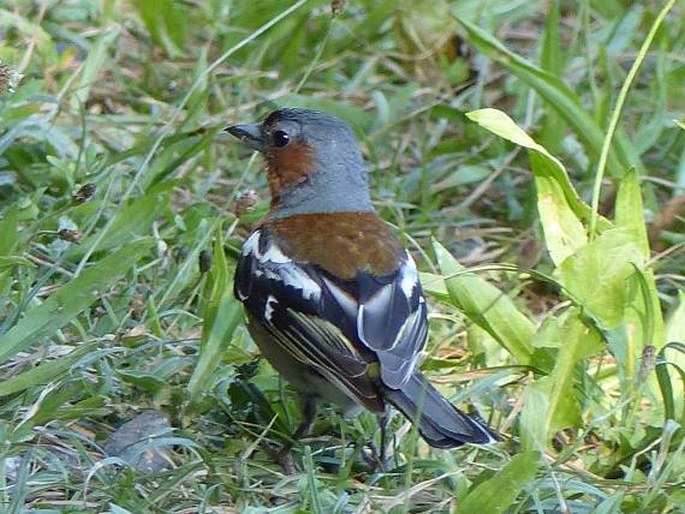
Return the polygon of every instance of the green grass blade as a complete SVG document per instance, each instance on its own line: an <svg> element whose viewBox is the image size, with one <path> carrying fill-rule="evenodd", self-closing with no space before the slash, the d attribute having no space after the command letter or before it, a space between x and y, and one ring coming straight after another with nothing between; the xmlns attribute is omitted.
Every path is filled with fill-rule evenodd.
<svg viewBox="0 0 685 514"><path fill-rule="evenodd" d="M135 242L119 249L85 270L78 276L58 289L39 306L28 311L18 323L0 338L0 364L17 353L24 350L50 336L73 319L82 311L98 300L100 294L136 264L138 258L146 252L151 245L151 240L146 239Z"/></svg>
<svg viewBox="0 0 685 514"><path fill-rule="evenodd" d="M592 202L592 215L589 229L590 237L594 237L598 214L601 187L612 141L618 126L618 122L630 88L634 81L641 66L661 24L668 13L675 3L675 0L669 0L660 12L651 27L649 32L642 45L635 60L628 73L623 83L620 91L603 140L593 187Z"/></svg>
<svg viewBox="0 0 685 514"><path fill-rule="evenodd" d="M98 252L117 247L130 241L132 237L149 235L152 223L168 202L168 196L174 184L168 183L162 187L136 198L118 208L117 212L112 219L113 223L111 229L103 234L102 230L92 233L83 240L80 245L74 245L67 251L67 257L71 259L78 259L94 248Z"/></svg>
<svg viewBox="0 0 685 514"><path fill-rule="evenodd" d="M541 68L546 72L558 78L563 76L566 58L562 45L560 30L560 0L553 0L549 5L542 36L540 54ZM555 153L561 151L563 140L567 127L562 118L556 110L550 109L545 112L539 136L542 144Z"/></svg>
<svg viewBox="0 0 685 514"><path fill-rule="evenodd" d="M536 474L540 465L540 456L538 452L530 451L516 456L493 477L475 487L458 506L458 513L463 514L499 514L507 511L513 504L520 492Z"/></svg>
<svg viewBox="0 0 685 514"><path fill-rule="evenodd" d="M458 22L466 29L468 39L483 53L505 67L532 88L546 101L548 106L556 111L574 131L577 136L593 157L598 159L602 150L603 130L586 111L579 99L562 80L544 71L525 59L509 50L493 36L482 29L470 23L453 13ZM612 174L620 177L629 167L635 167L640 174L644 174L644 168L633 146L626 136L618 134L615 142L614 151L609 153L608 163Z"/></svg>
<svg viewBox="0 0 685 514"><path fill-rule="evenodd" d="M89 97L90 91L98 76L105 67L108 59L108 50L114 43L119 35L119 30L108 30L101 35L90 47L85 61L83 65L77 87L72 98L72 109L76 112L85 104Z"/></svg>
<svg viewBox="0 0 685 514"><path fill-rule="evenodd" d="M685 343L671 342L664 346L659 353L659 361L654 369L656 373L663 400L665 420L677 420L680 416L680 423L685 422L685 412L682 401L683 394L682 392L685 388L685 369L679 365L685 355ZM680 382L675 388L667 368L669 364L677 372L680 378ZM666 349L676 350L676 352L669 352L669 355L675 355L679 357L671 360L666 360Z"/></svg>
<svg viewBox="0 0 685 514"><path fill-rule="evenodd" d="M96 353L97 343L83 344L67 355L58 359L41 363L37 366L26 371L13 378L0 382L0 397L7 396L26 389L36 386L46 384L56 377L67 371L72 365L80 360L83 356L88 355L90 359Z"/></svg>
<svg viewBox="0 0 685 514"><path fill-rule="evenodd" d="M200 355L197 364L189 381L188 388L190 394L191 402L197 399L205 391L214 371L220 363L223 355L230 344L234 331L243 319L243 312L241 304L233 296L233 270L225 256L221 231L219 226L213 254L212 265L207 280L206 296L207 300L203 310L204 321L200 345Z"/></svg>

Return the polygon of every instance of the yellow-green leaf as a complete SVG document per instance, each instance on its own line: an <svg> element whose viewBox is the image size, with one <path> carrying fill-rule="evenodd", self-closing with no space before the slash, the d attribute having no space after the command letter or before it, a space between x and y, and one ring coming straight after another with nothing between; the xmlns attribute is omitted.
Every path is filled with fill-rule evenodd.
<svg viewBox="0 0 685 514"><path fill-rule="evenodd" d="M485 280L465 268L441 245L437 241L433 241L433 246L441 271L445 277L445 284L451 302L458 308L472 321L484 329L501 345L515 357L519 364L529 364L533 351L531 340L535 332L535 325L522 313L518 310L510 297Z"/></svg>

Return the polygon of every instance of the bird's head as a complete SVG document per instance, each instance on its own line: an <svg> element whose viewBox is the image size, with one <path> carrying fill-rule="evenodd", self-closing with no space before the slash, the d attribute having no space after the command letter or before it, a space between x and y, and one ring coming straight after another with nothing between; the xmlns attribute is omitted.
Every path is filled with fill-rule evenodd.
<svg viewBox="0 0 685 514"><path fill-rule="evenodd" d="M228 132L265 156L268 181L272 197L272 216L283 217L296 214L357 211L371 211L367 172L355 137L349 126L337 117L319 111L283 108L272 112L262 122L230 126Z"/></svg>

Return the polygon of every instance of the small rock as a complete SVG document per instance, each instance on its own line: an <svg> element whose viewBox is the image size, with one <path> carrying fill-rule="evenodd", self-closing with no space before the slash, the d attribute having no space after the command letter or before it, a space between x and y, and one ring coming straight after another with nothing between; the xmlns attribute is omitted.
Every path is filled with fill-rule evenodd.
<svg viewBox="0 0 685 514"><path fill-rule="evenodd" d="M103 447L108 456L116 456L127 462L138 471L147 472L154 472L164 470L169 466L170 460L166 447L149 444L153 439L167 436L172 430L168 417L159 411L145 411L140 414L130 421L125 423L109 436Z"/></svg>

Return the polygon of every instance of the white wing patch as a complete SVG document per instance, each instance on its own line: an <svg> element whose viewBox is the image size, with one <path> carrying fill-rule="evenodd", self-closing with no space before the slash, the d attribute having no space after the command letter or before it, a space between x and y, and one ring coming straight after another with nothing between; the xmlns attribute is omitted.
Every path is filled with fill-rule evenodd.
<svg viewBox="0 0 685 514"><path fill-rule="evenodd" d="M267 248L267 250L262 256L258 256L259 259L264 261L271 262L275 264L283 264L292 263L292 260L282 253L281 249L272 241Z"/></svg>
<svg viewBox="0 0 685 514"><path fill-rule="evenodd" d="M330 292L336 301L348 316L354 317L358 315L359 306L357 300L352 296L326 277L323 275L323 281Z"/></svg>
<svg viewBox="0 0 685 514"><path fill-rule="evenodd" d="M418 271L415 263L408 251L407 250L405 263L402 267L401 271L400 286L405 295L409 298L411 297L418 282Z"/></svg>
<svg viewBox="0 0 685 514"><path fill-rule="evenodd" d="M386 317L386 313L390 307L390 303L394 292L393 284L389 284L378 290L378 292L365 303L360 305L357 317L357 331L360 338L367 346L374 347L373 343L368 340L365 334L364 323L367 319L382 319Z"/></svg>
<svg viewBox="0 0 685 514"><path fill-rule="evenodd" d="M396 294L396 283L391 283L381 288L370 298L364 303L359 306L356 322L358 335L362 341L370 347L375 346L366 338L364 326L366 321L370 319L384 319L387 315L387 311L393 308L394 295ZM406 297L406 303L409 304L411 299L418 284L418 272L415 263L407 251L405 261L400 270L399 285L403 295ZM414 315L410 316L398 331L395 344L401 341L406 334L407 330L411 329L415 321L415 311ZM419 304L425 303L423 296L419 296ZM395 347L394 343L390 348Z"/></svg>
<svg viewBox="0 0 685 514"><path fill-rule="evenodd" d="M245 242L242 248L242 254L245 258L251 255L259 264L252 270L256 277L265 277L270 280L279 281L285 285L301 291L303 296L306 300L317 301L321 298L321 287L302 268L287 257L273 239L269 239L268 244L264 252L260 251L261 230L256 230Z"/></svg>
<svg viewBox="0 0 685 514"><path fill-rule="evenodd" d="M273 295L269 295L266 301L264 311L264 318L270 322L274 311L275 306L279 303Z"/></svg>
<svg viewBox="0 0 685 514"><path fill-rule="evenodd" d="M258 255L259 240L261 233L258 229L250 235L248 239L244 242L242 247L241 254L246 257L251 254Z"/></svg>
<svg viewBox="0 0 685 514"><path fill-rule="evenodd" d="M318 301L321 296L321 288L304 270L297 265L292 263L277 265L279 266L265 269L265 275L267 279L280 281L284 284L302 292L302 297L307 300Z"/></svg>

